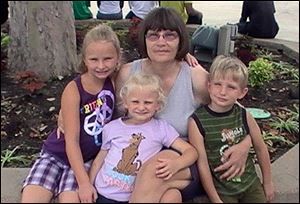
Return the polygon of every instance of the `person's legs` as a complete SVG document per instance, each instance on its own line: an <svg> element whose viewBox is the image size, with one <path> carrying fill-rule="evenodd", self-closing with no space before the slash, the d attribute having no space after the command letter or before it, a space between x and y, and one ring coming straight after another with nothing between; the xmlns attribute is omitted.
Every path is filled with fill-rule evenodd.
<svg viewBox="0 0 300 204"><path fill-rule="evenodd" d="M28 203L45 203L50 202L57 189L58 183L60 179L62 171L57 162L55 158L50 155L46 153L41 152L39 157L34 164L24 182L22 191L21 202Z"/></svg>
<svg viewBox="0 0 300 204"><path fill-rule="evenodd" d="M223 202L224 203L239 203L239 197L238 199L239 196L238 195L234 196L230 196L224 195L219 194L220 198Z"/></svg>
<svg viewBox="0 0 300 204"><path fill-rule="evenodd" d="M127 202L123 202L117 201L110 199L107 198L98 193L98 197L96 201L96 203L129 203Z"/></svg>
<svg viewBox="0 0 300 204"><path fill-rule="evenodd" d="M60 193L58 197L58 202L61 203L80 203L80 198L79 200L78 192L76 191L67 191Z"/></svg>
<svg viewBox="0 0 300 204"><path fill-rule="evenodd" d="M118 12L120 13L110 14L106 14L100 13L98 10L96 17L97 19L106 20L119 20L123 18L122 11Z"/></svg>
<svg viewBox="0 0 300 204"><path fill-rule="evenodd" d="M131 10L125 17L125 19L132 19L133 17L137 17Z"/></svg>
<svg viewBox="0 0 300 204"><path fill-rule="evenodd" d="M21 199L21 203L48 203L51 201L53 194L52 192L48 190L41 186L37 185L28 185L23 189Z"/></svg>
<svg viewBox="0 0 300 204"><path fill-rule="evenodd" d="M157 158L162 158L175 159L180 155L174 151L170 150L164 150L154 156L145 163L141 168L136 178L135 187L131 197L130 202L142 202L146 203L149 202L155 203L159 202L163 194L169 189L173 188L182 189L186 187L190 182L191 174L188 168L182 170L178 172L172 177L166 181L157 177L155 171L156 173L156 164Z"/></svg>
<svg viewBox="0 0 300 204"><path fill-rule="evenodd" d="M251 186L243 193L243 197L240 200L241 203L266 203L267 201L264 192L263 187L258 178L257 178Z"/></svg>
<svg viewBox="0 0 300 204"><path fill-rule="evenodd" d="M181 192L177 189L173 189L175 188L171 189L170 189L165 192L162 197L160 201L160 203L182 203L182 199Z"/></svg>
<svg viewBox="0 0 300 204"><path fill-rule="evenodd" d="M243 34L248 34L248 28L249 22L241 22L237 24L238 28L238 33Z"/></svg>
<svg viewBox="0 0 300 204"><path fill-rule="evenodd" d="M71 168L70 166L63 164L62 167L63 171L59 182L58 192L57 190L58 197L58 201L61 203L80 203L80 201L78 193L78 186L76 178L74 172ZM87 172L88 172L91 166L92 162L93 161L89 161L84 163L85 168Z"/></svg>
<svg viewBox="0 0 300 204"><path fill-rule="evenodd" d="M196 163L195 163L189 167L191 174L191 182L185 188L181 190L182 197L184 202L188 202L194 198L198 196L205 195L206 193L201 183L200 177L199 175L198 168Z"/></svg>

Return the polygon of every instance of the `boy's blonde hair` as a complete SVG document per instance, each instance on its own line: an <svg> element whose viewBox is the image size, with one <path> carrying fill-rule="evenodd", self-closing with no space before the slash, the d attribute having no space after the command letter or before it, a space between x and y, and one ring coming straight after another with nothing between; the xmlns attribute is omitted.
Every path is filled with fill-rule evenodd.
<svg viewBox="0 0 300 204"><path fill-rule="evenodd" d="M88 31L84 38L81 50L81 54L79 57L79 62L78 71L82 73L87 71L87 69L83 60L85 57L86 48L92 43L99 41L104 41L111 42L114 46L118 54L119 59L120 58L121 52L120 43L118 38L116 34L112 29L112 28L106 25L102 24L100 24Z"/></svg>
<svg viewBox="0 0 300 204"><path fill-rule="evenodd" d="M139 72L138 73L131 76L130 77L125 83L123 87L121 88L120 92L120 96L123 101L124 101L130 92L133 92L139 88L140 89L145 89L156 92L158 95L157 102L161 105L160 110L164 107L166 98L163 91L160 78L157 76L153 74L147 74Z"/></svg>
<svg viewBox="0 0 300 204"><path fill-rule="evenodd" d="M219 55L214 59L212 64L210 68L209 79L209 81L216 79L223 79L229 77L231 77L235 82L239 83L241 88L243 88L247 87L248 81L248 69L242 61L235 57L229 56Z"/></svg>

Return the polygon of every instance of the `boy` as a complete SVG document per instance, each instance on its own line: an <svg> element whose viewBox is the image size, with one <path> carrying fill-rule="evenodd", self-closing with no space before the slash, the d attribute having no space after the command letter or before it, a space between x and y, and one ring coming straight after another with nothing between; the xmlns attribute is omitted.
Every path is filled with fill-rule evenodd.
<svg viewBox="0 0 300 204"><path fill-rule="evenodd" d="M247 68L239 59L232 57L226 57L221 55L215 58L210 70L208 85L208 90L210 95L211 101L208 105L200 106L196 112L191 117L189 121L189 137L190 143L194 145L197 150L199 156L197 164L203 186L206 191L209 198L212 202L227 202L231 203L242 202L263 202L270 201L274 196L274 191L271 174L270 160L266 145L264 144L259 127L253 117L242 107L236 103L238 99L242 99L246 94L248 90L247 86L248 76ZM241 175L237 172L235 178L224 180L220 179L221 173L209 171L218 166L223 162L222 155L229 147L238 143L249 133L256 153L258 158L259 165L262 171L263 181L263 188L256 173L252 158L248 155L245 172Z"/></svg>

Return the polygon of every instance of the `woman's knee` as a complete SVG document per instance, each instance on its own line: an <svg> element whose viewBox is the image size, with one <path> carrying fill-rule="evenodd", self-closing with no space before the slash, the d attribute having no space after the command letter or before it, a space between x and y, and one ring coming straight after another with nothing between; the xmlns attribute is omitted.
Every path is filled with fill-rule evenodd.
<svg viewBox="0 0 300 204"><path fill-rule="evenodd" d="M162 195L160 202L161 203L182 203L182 199L181 192L177 189L173 188L168 190Z"/></svg>

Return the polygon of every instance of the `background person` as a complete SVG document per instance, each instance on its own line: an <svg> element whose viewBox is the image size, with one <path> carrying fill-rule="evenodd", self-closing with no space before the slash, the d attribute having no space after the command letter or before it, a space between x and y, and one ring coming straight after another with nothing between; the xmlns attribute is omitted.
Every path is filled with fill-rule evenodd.
<svg viewBox="0 0 300 204"><path fill-rule="evenodd" d="M128 1L129 6L130 10L128 13L125 18L128 19L138 18L139 20L143 20L148 13L153 9L159 6L159 2L157 1Z"/></svg>
<svg viewBox="0 0 300 204"><path fill-rule="evenodd" d="M97 19L108 20L118 20L123 19L123 15L122 10L124 5L124 1L97 1L97 8L98 6L97 16L96 14Z"/></svg>
<svg viewBox="0 0 300 204"><path fill-rule="evenodd" d="M193 8L192 1L160 1L160 6L165 7L169 7L174 9L179 13L183 20L186 24L197 24L202 25L203 13Z"/></svg>
<svg viewBox="0 0 300 204"><path fill-rule="evenodd" d="M90 6L90 1L72 1L73 7L73 9L75 20L84 20L93 18L93 15L89 8Z"/></svg>
<svg viewBox="0 0 300 204"><path fill-rule="evenodd" d="M238 32L241 34L249 35L249 36L257 38L275 38L279 30L279 27L277 23L274 15L275 13L275 9L274 2L272 1L243 1L243 4L241 17L238 24ZM249 17L249 21L247 20Z"/></svg>

